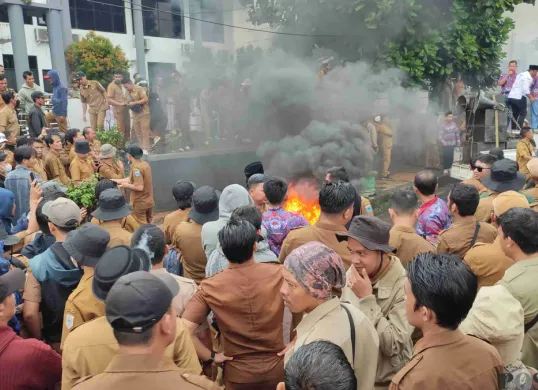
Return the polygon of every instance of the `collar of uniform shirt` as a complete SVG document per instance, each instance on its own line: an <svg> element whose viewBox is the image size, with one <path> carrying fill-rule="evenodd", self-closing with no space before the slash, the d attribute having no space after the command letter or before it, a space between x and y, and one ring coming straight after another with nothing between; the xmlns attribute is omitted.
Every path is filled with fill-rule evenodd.
<svg viewBox="0 0 538 390"><path fill-rule="evenodd" d="M105 372L131 372L134 370L144 372L158 372L170 370L175 371L178 369L171 359L167 357L163 357L163 359L156 359L152 355L144 354L139 354L131 355L118 353L111 361Z"/></svg>
<svg viewBox="0 0 538 390"><path fill-rule="evenodd" d="M318 306L313 310L305 315L302 320L297 327L297 333L301 332L306 332L313 328L320 320L330 312L340 307L340 301L338 297L333 297L333 298L325 302Z"/></svg>
<svg viewBox="0 0 538 390"><path fill-rule="evenodd" d="M465 337L464 333L460 329L452 330L447 329L440 332L433 334L427 334L421 339L416 343L415 348L414 354L416 355L428 349L433 347L442 346L455 343L459 341Z"/></svg>
<svg viewBox="0 0 538 390"><path fill-rule="evenodd" d="M322 222L318 221L313 225L316 227L321 229L326 230L337 232L342 232L347 233L345 226L341 225L337 225L330 223Z"/></svg>

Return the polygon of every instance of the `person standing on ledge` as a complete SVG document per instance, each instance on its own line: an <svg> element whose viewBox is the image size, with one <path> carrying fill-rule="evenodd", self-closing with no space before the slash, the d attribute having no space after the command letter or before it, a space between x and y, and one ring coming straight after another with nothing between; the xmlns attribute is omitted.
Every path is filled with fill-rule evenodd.
<svg viewBox="0 0 538 390"><path fill-rule="evenodd" d="M68 91L66 87L62 84L59 74L57 70L50 70L44 78L50 80L53 86L53 94L52 98L53 112L54 118L58 125L60 131L65 134L68 129L67 121L68 109Z"/></svg>
<svg viewBox="0 0 538 390"><path fill-rule="evenodd" d="M126 90L125 95L127 106L133 113L133 125L134 135L143 150L145 155L150 147L149 139L150 133L150 114L148 101L149 101L148 97L144 88L135 84L129 79L123 79L122 83Z"/></svg>
<svg viewBox="0 0 538 390"><path fill-rule="evenodd" d="M93 80L88 80L84 72L77 72L75 76L77 80L80 80L81 88L80 92L83 111L83 121L86 122L87 120L86 114L89 108L90 119L91 127L97 130L104 129L105 114L108 108L108 102L105 88L97 81Z"/></svg>

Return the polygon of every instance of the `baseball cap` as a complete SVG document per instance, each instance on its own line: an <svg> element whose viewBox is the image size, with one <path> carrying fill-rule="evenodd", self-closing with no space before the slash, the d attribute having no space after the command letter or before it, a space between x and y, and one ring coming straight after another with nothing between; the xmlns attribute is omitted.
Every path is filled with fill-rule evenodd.
<svg viewBox="0 0 538 390"><path fill-rule="evenodd" d="M390 226L386 223L378 218L370 216L361 215L353 218L347 234L336 234L338 241L347 241L348 237L357 241L366 248L373 251L381 251L386 253L395 251L393 247L389 246L390 230Z"/></svg>
<svg viewBox="0 0 538 390"><path fill-rule="evenodd" d="M176 183L172 189L173 196L177 201L182 200L187 200L192 198L193 194L196 189L196 185L193 181L181 180Z"/></svg>
<svg viewBox="0 0 538 390"><path fill-rule="evenodd" d="M526 196L520 193L513 191L509 191L499 194L493 201L493 207L495 216L500 216L507 211L513 208L530 208L529 202Z"/></svg>
<svg viewBox="0 0 538 390"><path fill-rule="evenodd" d="M50 222L59 227L69 228L70 227L75 227L79 224L81 217L81 212L76 203L69 199L61 197L55 200L47 202L43 205L42 210L43 214L47 217Z"/></svg>
<svg viewBox="0 0 538 390"><path fill-rule="evenodd" d="M76 72L74 76L75 78L75 79L79 80L86 75L85 74L85 73L81 71L77 72Z"/></svg>
<svg viewBox="0 0 538 390"><path fill-rule="evenodd" d="M128 145L125 149L125 152L133 157L133 158L138 159L142 157L143 155L143 151L139 146L135 144L130 144L132 145Z"/></svg>
<svg viewBox="0 0 538 390"><path fill-rule="evenodd" d="M23 270L16 268L9 271L5 274L0 277L0 302L2 302L9 296L19 290L23 288L25 283L25 274Z"/></svg>
<svg viewBox="0 0 538 390"><path fill-rule="evenodd" d="M173 277L168 274L163 274L158 277L156 275L143 271L139 271L123 276L114 284L109 293L106 300L106 317L114 330L125 333L141 333L148 329L152 328L168 311L173 299L179 292L179 288L178 284Z"/></svg>
<svg viewBox="0 0 538 390"><path fill-rule="evenodd" d="M532 177L538 177L538 158L533 158L527 162L527 167Z"/></svg>

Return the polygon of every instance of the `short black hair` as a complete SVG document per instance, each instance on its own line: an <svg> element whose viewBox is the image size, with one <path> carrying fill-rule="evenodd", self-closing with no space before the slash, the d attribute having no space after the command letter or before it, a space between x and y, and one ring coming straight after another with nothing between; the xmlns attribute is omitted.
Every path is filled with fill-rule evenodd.
<svg viewBox="0 0 538 390"><path fill-rule="evenodd" d="M128 84L133 84L132 80L128 78L124 78L123 80L122 78L122 83L123 85Z"/></svg>
<svg viewBox="0 0 538 390"><path fill-rule="evenodd" d="M420 253L408 266L408 277L415 300L415 311L423 306L433 311L436 316L436 322L440 327L455 330L467 315L472 306L478 290L478 283L477 278L469 267L459 256L445 253L438 254L430 253Z"/></svg>
<svg viewBox="0 0 538 390"><path fill-rule="evenodd" d="M329 168L326 172L330 177L331 181L340 181L349 182L350 180L349 176L345 167L341 166L336 166Z"/></svg>
<svg viewBox="0 0 538 390"><path fill-rule="evenodd" d="M152 266L162 262L166 251L166 239L163 231L155 225L151 224L144 224L136 229L132 236L131 245L133 248L137 247L146 251L151 259Z"/></svg>
<svg viewBox="0 0 538 390"><path fill-rule="evenodd" d="M2 162L6 161L7 157L7 154L2 151L0 151L0 162Z"/></svg>
<svg viewBox="0 0 538 390"><path fill-rule="evenodd" d="M50 201L53 201L59 198L67 196L63 192L59 191L55 191L47 192L44 191L43 198L38 205L36 209L36 220L42 234L50 236L51 234L48 225L48 218L43 214L42 209L44 204Z"/></svg>
<svg viewBox="0 0 538 390"><path fill-rule="evenodd" d="M15 147L14 155L14 159L17 164L21 164L24 160L30 160L32 157L36 155L36 151L32 148L28 146L21 146L16 148Z"/></svg>
<svg viewBox="0 0 538 390"><path fill-rule="evenodd" d="M322 186L319 195L319 202L321 211L328 214L338 214L353 206L355 199L356 191L352 184L342 181L336 181L338 182L324 183Z"/></svg>
<svg viewBox="0 0 538 390"><path fill-rule="evenodd" d="M232 214L230 218L234 218L237 220L244 220L250 222L257 230L261 230L262 219L262 215L259 209L254 206L248 205L246 206L242 206L235 209Z"/></svg>
<svg viewBox="0 0 538 390"><path fill-rule="evenodd" d="M45 138L45 142L47 146L53 145L54 141L53 137L56 136L60 138L61 141L62 139L62 138L60 134L58 132L54 131L55 132L50 132Z"/></svg>
<svg viewBox="0 0 538 390"><path fill-rule="evenodd" d="M85 126L87 127L84 127L82 131L82 135L86 138L86 137L88 134L90 129L94 129L90 126Z"/></svg>
<svg viewBox="0 0 538 390"><path fill-rule="evenodd" d="M273 205L277 205L281 204L284 200L288 190L288 184L283 178L273 177L269 179L264 183L264 192L267 199L269 203Z"/></svg>
<svg viewBox="0 0 538 390"><path fill-rule="evenodd" d="M240 264L244 263L252 258L255 244L257 240L257 229L249 222L245 220L238 220L232 219L219 231L218 236L220 245L222 249L223 253L230 263Z"/></svg>
<svg viewBox="0 0 538 390"><path fill-rule="evenodd" d="M40 144L44 144L44 141L42 139L38 138L32 138L32 142L33 140L32 144L38 143Z"/></svg>
<svg viewBox="0 0 538 390"><path fill-rule="evenodd" d="M453 115L453 112L452 111L448 111L445 113L445 117L450 116L448 115Z"/></svg>
<svg viewBox="0 0 538 390"><path fill-rule="evenodd" d="M466 184L458 183L452 187L452 189L449 194L449 201L455 204L458 211L459 215L463 217L470 216L474 215L478 206L480 199L478 189L474 186Z"/></svg>
<svg viewBox="0 0 538 390"><path fill-rule="evenodd" d="M477 156L476 161L479 162L489 165L490 167L498 160L493 155L489 154L482 154L482 153Z"/></svg>
<svg viewBox="0 0 538 390"><path fill-rule="evenodd" d="M267 178L265 175L260 173L256 173L249 177L249 179L247 181L247 189L251 189L254 186L259 184L263 184L266 182Z"/></svg>
<svg viewBox="0 0 538 390"><path fill-rule="evenodd" d="M489 154L495 157L497 161L500 160L504 159L504 152L502 149L498 148L494 148L489 151Z"/></svg>
<svg viewBox="0 0 538 390"><path fill-rule="evenodd" d="M6 105L10 103L11 101L11 100L15 99L15 96L13 92L9 90L3 92L1 96L4 101Z"/></svg>
<svg viewBox="0 0 538 390"><path fill-rule="evenodd" d="M102 179L97 182L97 183L95 187L95 198L98 202L101 193L106 190L109 189L113 189L118 187L117 183L109 179Z"/></svg>
<svg viewBox="0 0 538 390"><path fill-rule="evenodd" d="M26 70L28 71L24 71L23 73L23 77L25 81L26 80L28 76L34 76L33 73L33 72Z"/></svg>
<svg viewBox="0 0 538 390"><path fill-rule="evenodd" d="M16 147L25 146L29 144L31 139L25 136L19 136L18 138L17 136Z"/></svg>
<svg viewBox="0 0 538 390"><path fill-rule="evenodd" d="M402 189L394 192L391 197L391 208L399 215L406 215L408 216L413 214L417 208L418 204L418 199L414 191L406 189Z"/></svg>
<svg viewBox="0 0 538 390"><path fill-rule="evenodd" d="M431 170L423 170L416 175L414 179L414 185L421 194L425 196L433 195L437 189L438 179L435 173Z"/></svg>
<svg viewBox="0 0 538 390"><path fill-rule="evenodd" d="M510 237L526 255L530 255L538 252L538 241L536 238L538 235L538 213L532 209L522 208L511 208L500 216L498 222L502 229L504 238Z"/></svg>
<svg viewBox="0 0 538 390"><path fill-rule="evenodd" d="M81 130L76 128L72 128L68 130L65 137L66 142L68 142L73 145L75 141L74 141L77 136L77 134L81 132Z"/></svg>
<svg viewBox="0 0 538 390"><path fill-rule="evenodd" d="M517 66L518 62L516 60L512 60L508 63L510 64L515 63Z"/></svg>
<svg viewBox="0 0 538 390"><path fill-rule="evenodd" d="M5 80L3 79L7 79L6 78L5 74L0 74L0 81ZM3 65L0 65L1 66L3 67Z"/></svg>
<svg viewBox="0 0 538 390"><path fill-rule="evenodd" d="M339 346L328 341L322 340L318 340L302 346L291 356L285 367L285 386L286 390L309 390L313 389L322 390L355 390L357 387L357 380L353 368L347 359L345 354Z"/></svg>

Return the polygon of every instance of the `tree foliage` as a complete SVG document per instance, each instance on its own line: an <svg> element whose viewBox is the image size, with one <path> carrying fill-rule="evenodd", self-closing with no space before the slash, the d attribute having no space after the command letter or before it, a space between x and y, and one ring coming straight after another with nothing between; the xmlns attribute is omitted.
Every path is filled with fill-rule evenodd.
<svg viewBox="0 0 538 390"><path fill-rule="evenodd" d="M483 87L494 85L499 73L498 64L504 56L502 48L514 26L513 20L502 15L507 11L511 11L520 3L534 4L534 0L240 0L243 5L249 7L249 20L258 25L267 23L273 27L278 27L281 32L307 34L309 36L282 36L275 41L285 49L308 56L315 47L331 48L340 58L352 61L361 60L379 66L394 66L406 71L410 82L420 85L428 84L433 85L441 83L448 78L462 77L467 84Z"/></svg>
<svg viewBox="0 0 538 390"><path fill-rule="evenodd" d="M112 71L115 69L129 70L129 62L120 46L114 46L108 38L97 35L95 32L91 31L77 42L73 42L66 50L66 59L73 72L83 71L89 80L98 80L105 88L112 81L113 75Z"/></svg>

